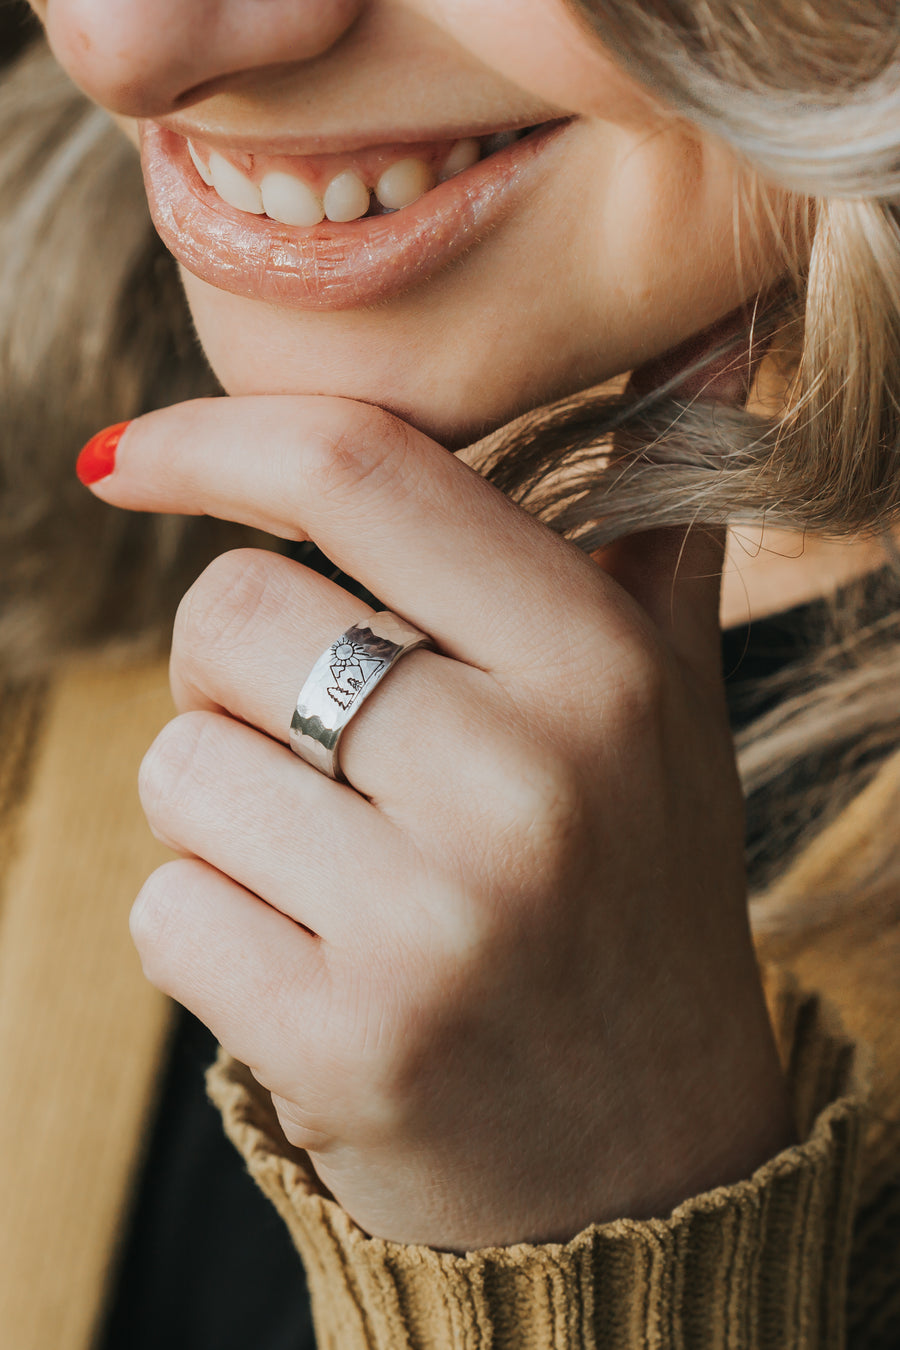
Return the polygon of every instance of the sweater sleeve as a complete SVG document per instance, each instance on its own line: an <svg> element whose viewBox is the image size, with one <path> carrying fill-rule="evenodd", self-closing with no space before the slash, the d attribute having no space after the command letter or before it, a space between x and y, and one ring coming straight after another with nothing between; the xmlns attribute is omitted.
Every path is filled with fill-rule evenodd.
<svg viewBox="0 0 900 1350"><path fill-rule="evenodd" d="M269 1098L247 1069L222 1052L208 1074L208 1090L250 1172L283 1217L306 1267L319 1350L633 1350L648 1346L658 1350L836 1350L843 1345L846 1281L866 1085L858 1051L818 995L801 993L789 976L768 969L764 977L772 1021L789 1084L800 1143L767 1162L748 1179L687 1200L664 1219L623 1220L589 1226L566 1243L493 1248L458 1255L368 1237L320 1184L307 1156L285 1142Z"/></svg>

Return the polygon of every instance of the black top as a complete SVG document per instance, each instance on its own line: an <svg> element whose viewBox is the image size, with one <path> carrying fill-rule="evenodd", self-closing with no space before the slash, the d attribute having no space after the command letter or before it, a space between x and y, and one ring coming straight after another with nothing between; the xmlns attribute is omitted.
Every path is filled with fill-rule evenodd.
<svg viewBox="0 0 900 1350"><path fill-rule="evenodd" d="M315 1342L303 1269L283 1221L246 1172L241 1157L224 1134L220 1116L205 1096L204 1071L216 1056L216 1043L211 1033L185 1009L179 1008L147 1153L113 1288L113 1296L98 1350L314 1350Z"/></svg>
<svg viewBox="0 0 900 1350"><path fill-rule="evenodd" d="M205 1096L203 1074L217 1052L213 1036L190 1013L180 1008L158 1100L156 1116L130 1219L123 1238L107 1319L96 1350L304 1350L315 1346L303 1269L282 1221L245 1171L240 1156L223 1134L220 1116ZM748 683L776 672L803 654L812 632L821 627L824 602L815 602L723 634L724 668L735 727L749 714L742 694Z"/></svg>

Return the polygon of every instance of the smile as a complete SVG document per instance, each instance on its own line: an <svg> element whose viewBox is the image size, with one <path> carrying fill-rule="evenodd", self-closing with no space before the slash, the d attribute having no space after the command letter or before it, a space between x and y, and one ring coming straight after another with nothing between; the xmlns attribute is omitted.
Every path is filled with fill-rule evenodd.
<svg viewBox="0 0 900 1350"><path fill-rule="evenodd" d="M282 224L310 228L326 219L337 224L410 206L439 183L444 182L530 133L528 129L497 134L487 138L464 138L449 145L445 142L425 143L412 146L376 147L351 156L289 156L227 155L188 139L187 150L202 181L228 205L247 214L264 215Z"/></svg>
<svg viewBox="0 0 900 1350"><path fill-rule="evenodd" d="M552 145L570 123L557 121L542 126L453 139L374 146L343 154L286 155L238 151L179 135L151 121L141 124L142 162L153 221L165 244L187 270L224 291L307 309L348 309L377 303L426 279L483 240L535 188Z"/></svg>

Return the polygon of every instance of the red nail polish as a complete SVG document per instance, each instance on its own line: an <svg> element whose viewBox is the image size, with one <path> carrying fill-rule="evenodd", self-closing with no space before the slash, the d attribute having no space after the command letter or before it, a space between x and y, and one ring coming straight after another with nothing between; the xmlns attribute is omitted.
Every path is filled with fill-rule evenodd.
<svg viewBox="0 0 900 1350"><path fill-rule="evenodd" d="M104 429L91 438L81 451L76 462L76 473L82 483L89 486L110 475L114 469L117 449L122 436L131 422L125 421Z"/></svg>

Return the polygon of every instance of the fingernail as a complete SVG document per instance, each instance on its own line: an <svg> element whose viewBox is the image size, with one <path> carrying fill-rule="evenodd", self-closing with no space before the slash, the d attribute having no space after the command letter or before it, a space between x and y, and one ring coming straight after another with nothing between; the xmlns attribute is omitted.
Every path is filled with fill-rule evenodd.
<svg viewBox="0 0 900 1350"><path fill-rule="evenodd" d="M89 486L110 475L114 469L117 449L122 436L131 422L125 421L104 429L91 438L81 451L76 462L76 473L82 483Z"/></svg>

